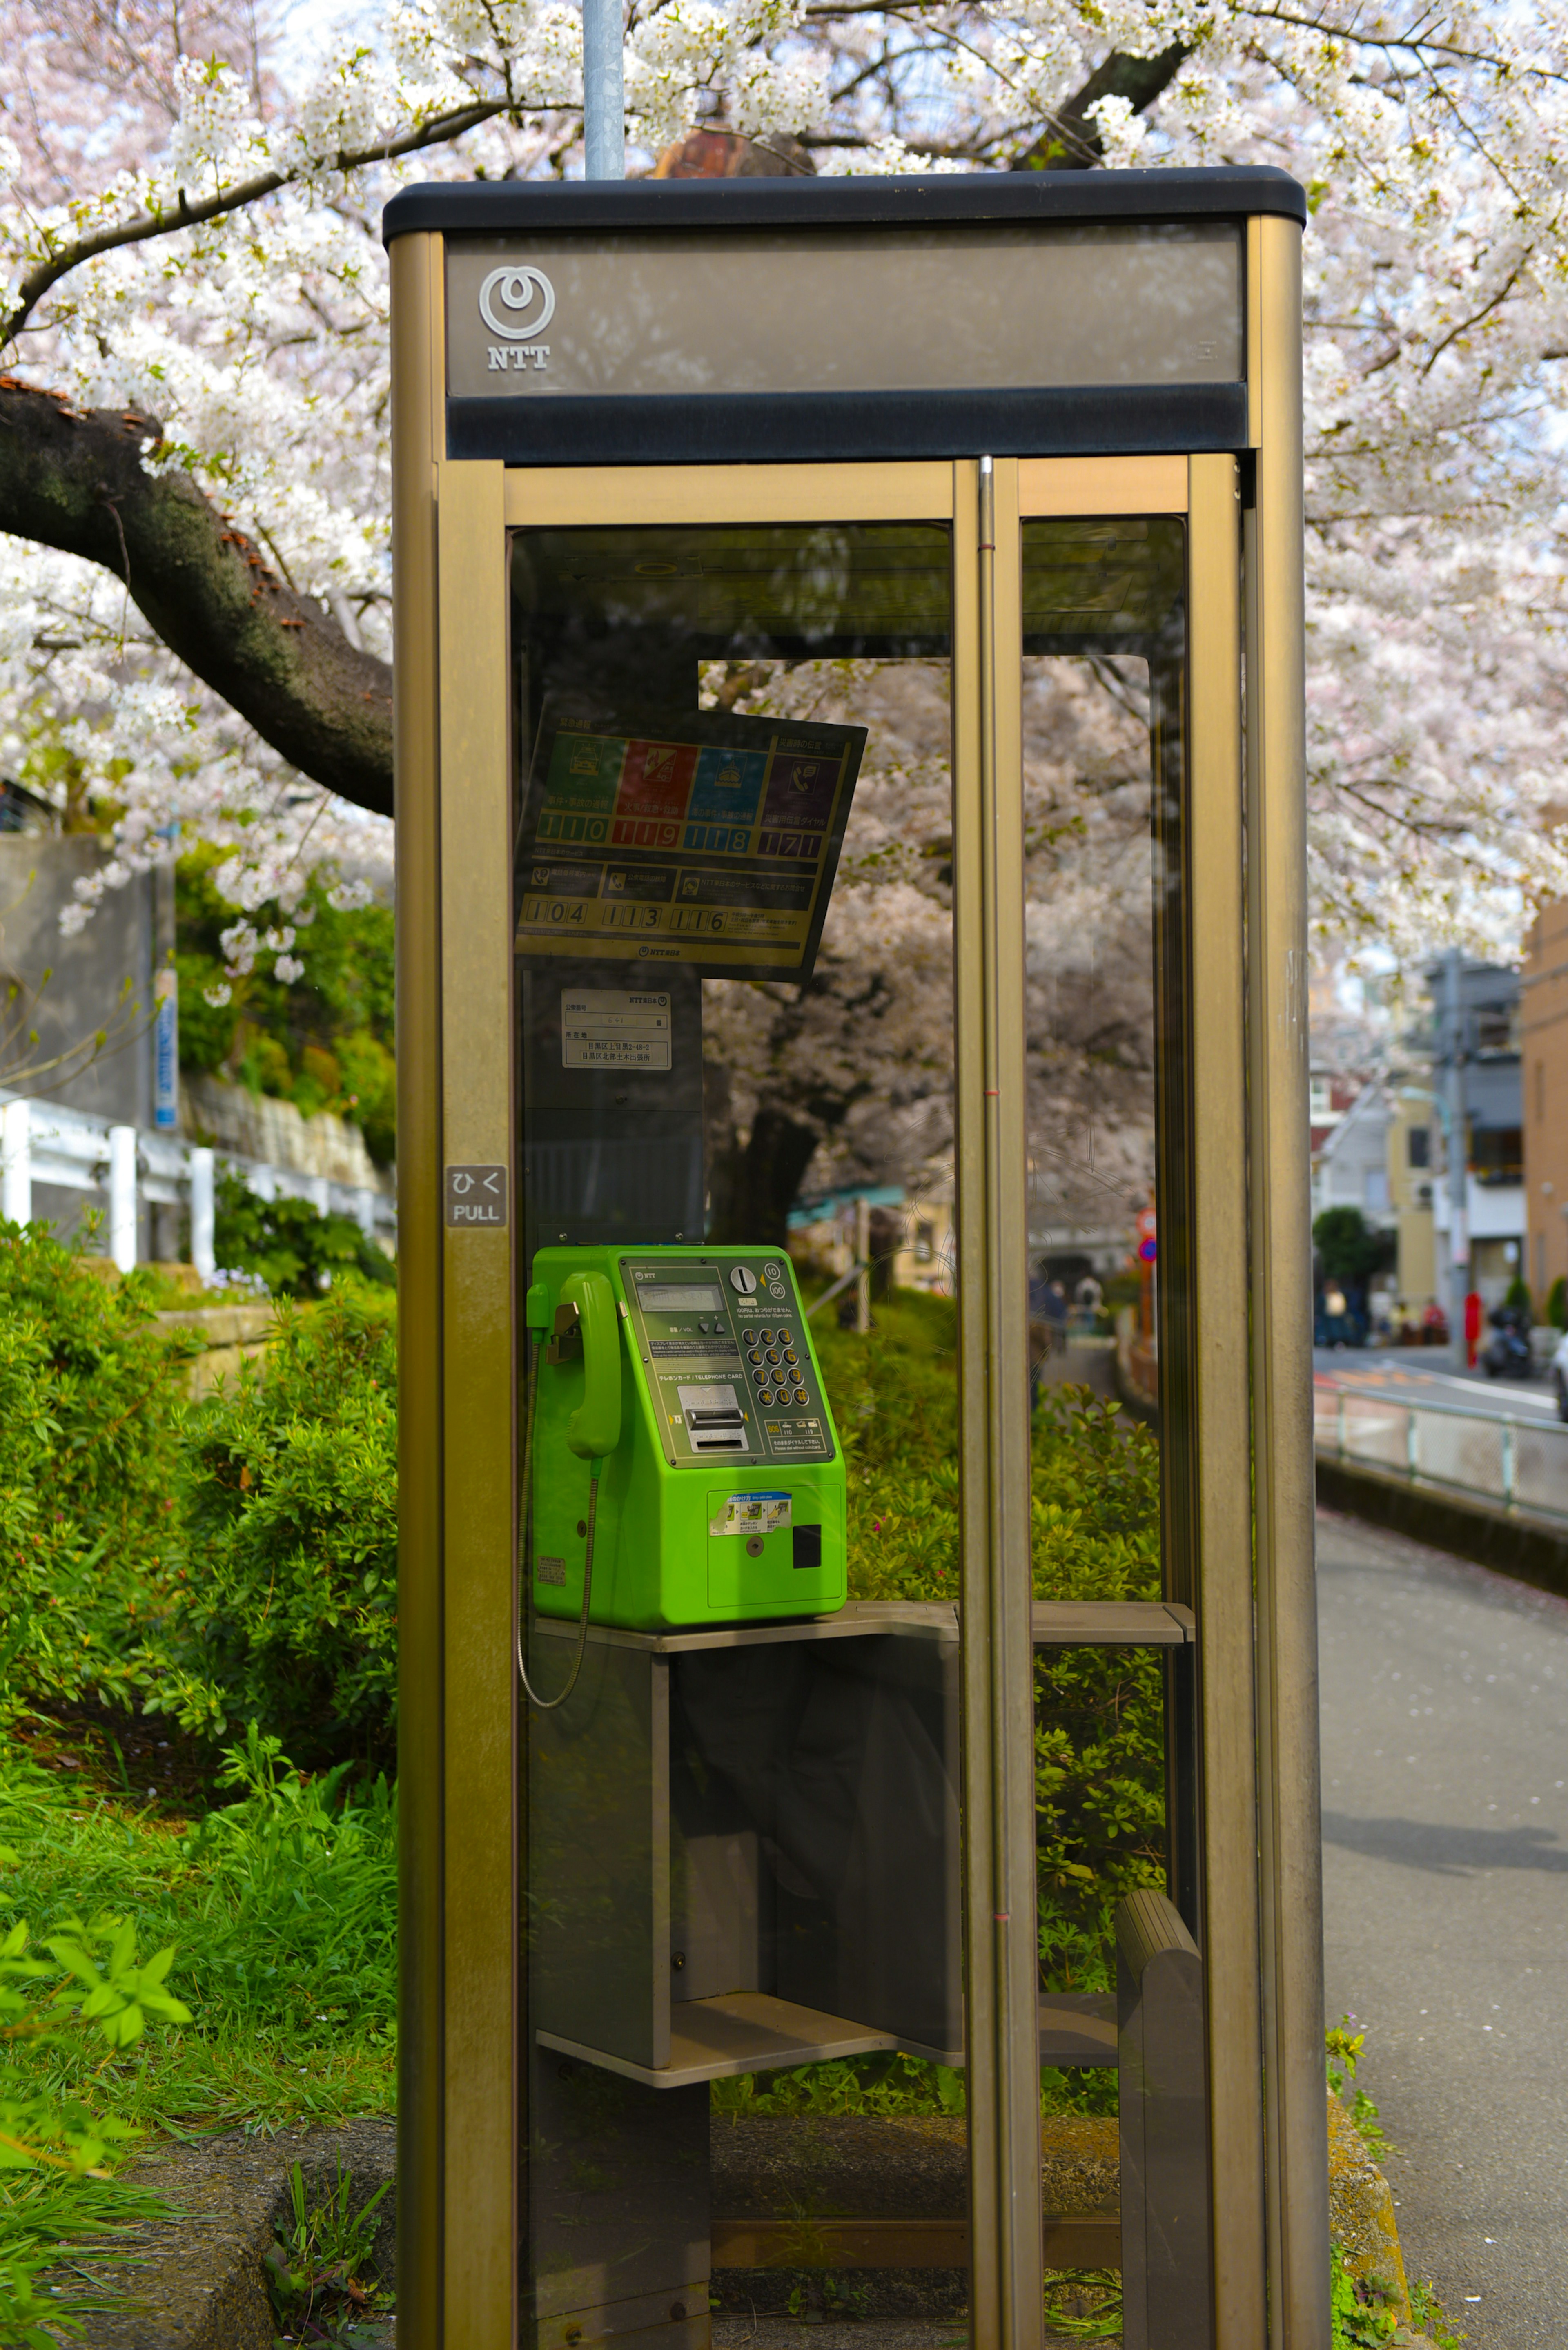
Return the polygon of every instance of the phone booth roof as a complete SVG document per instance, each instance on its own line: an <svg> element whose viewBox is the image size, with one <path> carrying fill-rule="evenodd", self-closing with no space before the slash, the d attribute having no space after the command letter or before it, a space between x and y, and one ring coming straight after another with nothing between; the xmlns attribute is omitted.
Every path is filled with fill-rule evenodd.
<svg viewBox="0 0 1568 2350"><path fill-rule="evenodd" d="M398 194L385 208L383 237L439 234L447 247L447 456L536 465L912 458L983 448L995 455L1225 451L1247 446L1246 222L1268 214L1305 222L1304 192L1284 171L1259 168L688 182L421 184Z"/></svg>

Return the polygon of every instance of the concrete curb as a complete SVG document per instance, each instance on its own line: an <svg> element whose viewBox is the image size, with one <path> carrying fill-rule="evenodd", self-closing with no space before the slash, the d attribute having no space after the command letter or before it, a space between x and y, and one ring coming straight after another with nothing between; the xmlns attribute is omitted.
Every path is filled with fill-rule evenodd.
<svg viewBox="0 0 1568 2350"><path fill-rule="evenodd" d="M1542 1520L1499 1511L1355 1464L1319 1455L1316 1465L1317 1499L1324 1506L1404 1534L1432 1548L1446 1551L1561 1596L1568 1596L1568 1530Z"/></svg>
<svg viewBox="0 0 1568 2350"><path fill-rule="evenodd" d="M395 2180L396 2124L374 2117L331 2129L263 2137L234 2133L169 2146L132 2166L124 2176L164 2199L174 2216L129 2233L113 2258L91 2263L95 2285L119 2305L82 2318L82 2334L69 2337L78 2350L272 2350L275 2326L261 2263L274 2239L274 2224L289 2211L288 2171L299 2161L308 2190L331 2185L339 2166L353 2178L353 2208L361 2208L385 2181ZM374 2255L382 2280L389 2287L396 2279L396 2184L379 2208ZM86 2290L79 2267L39 2281L69 2294Z"/></svg>

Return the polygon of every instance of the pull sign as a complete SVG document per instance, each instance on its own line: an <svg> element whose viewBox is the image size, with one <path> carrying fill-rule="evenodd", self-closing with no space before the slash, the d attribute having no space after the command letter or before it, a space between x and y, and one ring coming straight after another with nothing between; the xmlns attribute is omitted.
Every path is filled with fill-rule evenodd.
<svg viewBox="0 0 1568 2350"><path fill-rule="evenodd" d="M445 1170L445 1223L450 1229L504 1228L507 1225L508 1170L504 1165L460 1164L448 1166Z"/></svg>

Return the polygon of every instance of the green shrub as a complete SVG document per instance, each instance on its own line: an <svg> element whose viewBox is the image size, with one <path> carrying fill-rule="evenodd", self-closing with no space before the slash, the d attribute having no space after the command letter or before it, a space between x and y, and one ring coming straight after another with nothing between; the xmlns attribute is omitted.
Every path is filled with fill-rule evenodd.
<svg viewBox="0 0 1568 2350"><path fill-rule="evenodd" d="M395 1283L395 1269L385 1253L347 1215L319 1212L309 1201L286 1197L266 1201L249 1191L236 1175L224 1170L215 1185L214 1243L217 1260L225 1270L257 1275L275 1295L314 1299L333 1281L348 1273L384 1286Z"/></svg>
<svg viewBox="0 0 1568 2350"><path fill-rule="evenodd" d="M1568 1328L1568 1279L1559 1275L1552 1284L1547 1299L1544 1318L1550 1326L1560 1330Z"/></svg>
<svg viewBox="0 0 1568 2350"><path fill-rule="evenodd" d="M111 1284L41 1225L0 1223L0 1692L75 1696L95 1686L124 1689L130 1658L162 1602L179 1533L173 1499L185 1398L182 1366L197 1343L187 1333L164 1333L152 1321L159 1295L155 1277L145 1272Z"/></svg>
<svg viewBox="0 0 1568 2350"><path fill-rule="evenodd" d="M387 905L336 908L328 884L318 877L308 885L302 906L287 914L271 900L248 917L264 940L247 973L236 976L228 968L222 935L238 918L212 879L223 853L203 847L182 858L176 871L176 928L182 1067L216 1073L265 1094L292 1101L305 1117L327 1109L359 1126L372 1158L385 1165L396 1157L395 1104L393 916ZM285 982L276 973L277 949L264 942L293 930L292 955L304 965L302 976Z"/></svg>
<svg viewBox="0 0 1568 2350"><path fill-rule="evenodd" d="M1042 1981L1046 1989L1094 1991L1113 1987L1113 1909L1129 1890L1164 1883L1164 1715L1160 1653L1151 1649L1073 1648L1042 1651L1036 1660L1036 1781ZM849 1469L849 1591L855 1598L956 1599L960 1582L955 1333L951 1304L903 1292L877 1307L877 1328L867 1337L829 1327L815 1334ZM1160 1596L1158 1444L1149 1431L1080 1388L1045 1388L1034 1421L1033 1453L1033 1591L1039 1600L1147 1600Z"/></svg>
<svg viewBox="0 0 1568 2350"><path fill-rule="evenodd" d="M142 1653L151 1704L174 1715L186 1730L221 1738L231 1722L251 1721L280 1738L300 1762L320 1767L352 1758L377 1768L391 1768L395 1751L396 1619L396 1357L393 1301L387 1294L348 1280L312 1313L285 1315L262 1372L247 1365L235 1383L190 1411L180 1484L186 1548L167 1618Z"/></svg>

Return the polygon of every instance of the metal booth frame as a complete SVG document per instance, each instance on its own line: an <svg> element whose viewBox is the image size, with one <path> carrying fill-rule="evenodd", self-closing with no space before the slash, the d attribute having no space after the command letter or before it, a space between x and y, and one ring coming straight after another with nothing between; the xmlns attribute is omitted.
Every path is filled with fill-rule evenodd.
<svg viewBox="0 0 1568 2350"><path fill-rule="evenodd" d="M1299 227L1278 213L1246 217L1247 446L1192 452L985 456L948 460L514 467L447 453L443 236L434 228L392 235L401 1317L401 2148L399 2320L411 2350L503 2350L519 2338L516 2180L522 2154L518 1820L524 1764L513 1673L514 1388L521 1218L493 1232L449 1229L441 1170L452 1162L512 1165L515 1130L509 831L508 531L538 525L937 521L951 526L962 1619L972 2338L979 2345L1039 2339L1040 2258L1028 1528L1022 759L1022 524L1033 516L1181 515L1189 531L1186 1091L1190 1488L1167 1492L1168 1596L1194 1609L1197 1624L1215 2344L1326 2350L1326 2239L1305 1133L1307 1120Z"/></svg>

